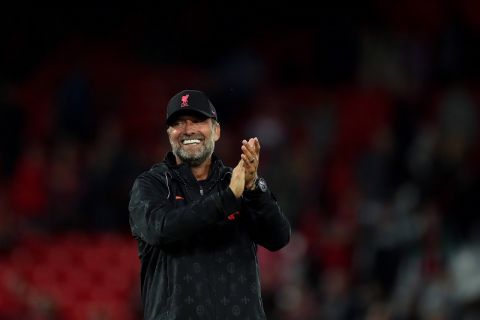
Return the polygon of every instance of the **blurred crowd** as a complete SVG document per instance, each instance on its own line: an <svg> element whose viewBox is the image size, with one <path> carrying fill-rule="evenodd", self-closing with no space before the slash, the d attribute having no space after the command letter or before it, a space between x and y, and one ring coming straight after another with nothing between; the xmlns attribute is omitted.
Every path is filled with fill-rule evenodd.
<svg viewBox="0 0 480 320"><path fill-rule="evenodd" d="M369 0L350 7L326 7L318 11L283 8L278 16L255 14L246 25L241 17L250 13L250 8L239 8L229 15L193 3L186 8L173 4L161 10L119 10L114 14L106 8L42 12L44 19L14 15L2 22L12 29L5 41L8 47L1 64L4 71L0 83L0 261L7 261L25 237L81 232L85 235L112 232L129 237L128 214L129 191L135 176L162 159L169 148L165 132L165 107L170 95L187 88L203 90L209 95L218 112L223 134L215 150L230 167L240 158L241 139L258 136L261 144L260 172L266 179L295 230L290 245L275 254L259 248L264 306L271 320L348 319L385 320L439 320L480 318L480 221L478 214L480 194L480 150L478 126L480 118L480 4L474 1L406 1L395 4ZM51 315L39 319L59 319Z"/></svg>

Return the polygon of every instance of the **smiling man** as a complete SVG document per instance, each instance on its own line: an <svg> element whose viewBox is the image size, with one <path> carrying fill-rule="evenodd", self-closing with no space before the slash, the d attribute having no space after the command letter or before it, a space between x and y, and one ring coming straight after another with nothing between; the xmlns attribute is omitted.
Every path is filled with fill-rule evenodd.
<svg viewBox="0 0 480 320"><path fill-rule="evenodd" d="M257 173L260 153L260 144L257 138L242 141L239 145L241 152L239 161L233 169L224 165L214 152L215 142L220 139L221 131L214 106L203 92L194 90L184 90L171 98L167 106L167 133L172 149L161 162L139 176L132 187L129 208L132 234L137 241L141 263L141 294L144 307L144 320L163 319L266 319L262 304L256 250L258 244L272 251L280 249L288 243L290 236L290 226L265 182Z"/></svg>

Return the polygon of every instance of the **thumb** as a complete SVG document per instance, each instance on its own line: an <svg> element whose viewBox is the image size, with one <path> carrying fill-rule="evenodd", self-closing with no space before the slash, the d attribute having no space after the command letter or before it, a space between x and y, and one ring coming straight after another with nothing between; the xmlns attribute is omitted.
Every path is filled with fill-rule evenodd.
<svg viewBox="0 0 480 320"><path fill-rule="evenodd" d="M245 170L244 161L245 160L241 159L238 164L239 168L240 176L243 178L245 175Z"/></svg>
<svg viewBox="0 0 480 320"><path fill-rule="evenodd" d="M240 160L237 165L236 167L240 167L238 168L242 167L243 169L243 165L244 163L243 159L240 159Z"/></svg>
<svg viewBox="0 0 480 320"><path fill-rule="evenodd" d="M244 159L240 159L240 160L235 168L235 171L239 173L238 174L243 176L244 174L245 176L245 168L243 160Z"/></svg>
<svg viewBox="0 0 480 320"><path fill-rule="evenodd" d="M241 159L238 163L233 169L233 172L232 173L237 175L241 173L242 169L244 171L243 159Z"/></svg>

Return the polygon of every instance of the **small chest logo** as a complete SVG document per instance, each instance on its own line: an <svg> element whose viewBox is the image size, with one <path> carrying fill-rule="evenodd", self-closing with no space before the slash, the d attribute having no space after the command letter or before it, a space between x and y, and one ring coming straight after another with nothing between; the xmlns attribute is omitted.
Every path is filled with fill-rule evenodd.
<svg viewBox="0 0 480 320"><path fill-rule="evenodd" d="M183 107L187 107L189 106L188 102L189 96L189 94L187 94L181 97L181 105L182 109Z"/></svg>

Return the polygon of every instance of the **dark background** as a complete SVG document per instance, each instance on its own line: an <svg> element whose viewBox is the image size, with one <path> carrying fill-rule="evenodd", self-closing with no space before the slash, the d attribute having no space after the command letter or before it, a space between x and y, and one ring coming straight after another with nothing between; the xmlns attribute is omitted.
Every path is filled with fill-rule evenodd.
<svg viewBox="0 0 480 320"><path fill-rule="evenodd" d="M449 1L372 1L320 3L313 7L300 3L200 3L186 2L121 6L115 2L100 2L93 6L73 3L68 7L39 7L27 1L2 6L0 13L0 228L0 319L140 319L139 264L128 224L128 193L136 175L162 159L169 148L164 126L166 102L174 93L187 88L206 91L218 111L223 134L215 150L230 167L239 160L241 139L258 136L262 145L260 174L266 178L294 229L290 245L275 254L259 248L264 304L269 319L477 319L480 294L479 222L480 160L479 144L480 6L475 0Z"/></svg>

